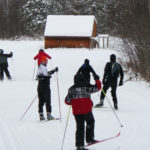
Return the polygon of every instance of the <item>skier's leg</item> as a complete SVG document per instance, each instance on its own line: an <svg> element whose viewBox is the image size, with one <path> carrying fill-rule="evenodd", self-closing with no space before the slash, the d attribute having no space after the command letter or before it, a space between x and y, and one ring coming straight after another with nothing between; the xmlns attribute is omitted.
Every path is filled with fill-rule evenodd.
<svg viewBox="0 0 150 150"><path fill-rule="evenodd" d="M113 100L115 110L116 109L118 109L118 104L116 92L117 90L117 81L113 81L111 87L111 93Z"/></svg>
<svg viewBox="0 0 150 150"><path fill-rule="evenodd" d="M44 101L43 92L38 89L38 98L39 100L38 109L40 120L44 120L45 118L43 112Z"/></svg>
<svg viewBox="0 0 150 150"><path fill-rule="evenodd" d="M83 115L75 115L76 127L76 144L75 142L76 147L84 146L84 119Z"/></svg>
<svg viewBox="0 0 150 150"><path fill-rule="evenodd" d="M86 142L88 143L92 143L94 140L94 130L95 122L94 117L92 112L88 113L87 116L86 114L84 118L85 118L87 124L86 129Z"/></svg>
<svg viewBox="0 0 150 150"><path fill-rule="evenodd" d="M47 115L47 119L50 120L54 119L54 118L51 114L52 109L51 104L51 91L48 87L48 89L46 89L45 94L46 108Z"/></svg>
<svg viewBox="0 0 150 150"><path fill-rule="evenodd" d="M103 87L102 90L104 91L101 91L100 99L100 103L95 106L96 107L104 106L103 105L105 96L104 93L106 93L110 86L110 83L108 82L106 82Z"/></svg>
<svg viewBox="0 0 150 150"><path fill-rule="evenodd" d="M4 78L4 69L3 65L1 65L0 70L0 80L3 80Z"/></svg>
<svg viewBox="0 0 150 150"><path fill-rule="evenodd" d="M46 104L46 111L49 113L51 113L52 109L51 111L51 93L50 89L46 89L45 92L44 97Z"/></svg>
<svg viewBox="0 0 150 150"><path fill-rule="evenodd" d="M4 71L8 79L10 80L11 78L10 74L8 70L8 66L5 66L4 69Z"/></svg>
<svg viewBox="0 0 150 150"><path fill-rule="evenodd" d="M2 67L0 65L0 80L2 80Z"/></svg>

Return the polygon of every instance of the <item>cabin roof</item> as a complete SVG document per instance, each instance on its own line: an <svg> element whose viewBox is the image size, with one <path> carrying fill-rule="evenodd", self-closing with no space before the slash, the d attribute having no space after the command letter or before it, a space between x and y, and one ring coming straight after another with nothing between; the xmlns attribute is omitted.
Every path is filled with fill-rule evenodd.
<svg viewBox="0 0 150 150"><path fill-rule="evenodd" d="M83 16L81 15L77 16L71 15L48 15L47 18L46 25L45 29L44 36L49 37L92 37L93 28L95 17L96 16L88 15Z"/></svg>

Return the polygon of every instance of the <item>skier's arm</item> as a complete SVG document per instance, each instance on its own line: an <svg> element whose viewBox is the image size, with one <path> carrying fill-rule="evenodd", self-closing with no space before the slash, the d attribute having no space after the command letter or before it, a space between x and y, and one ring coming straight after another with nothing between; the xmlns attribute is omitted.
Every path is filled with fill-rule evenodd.
<svg viewBox="0 0 150 150"><path fill-rule="evenodd" d="M48 75L51 75L55 73L56 72L58 72L58 67L56 67L56 68L50 71L48 71Z"/></svg>
<svg viewBox="0 0 150 150"><path fill-rule="evenodd" d="M94 78L95 82L95 85L92 85L88 87L87 86L88 90L87 92L92 93L90 94L100 91L101 87L101 81L99 80L99 76L97 74Z"/></svg>
<svg viewBox="0 0 150 150"><path fill-rule="evenodd" d="M81 71L83 66L81 66L77 72L76 74L79 74Z"/></svg>
<svg viewBox="0 0 150 150"><path fill-rule="evenodd" d="M122 68L120 64L120 80L119 84L120 86L124 84L123 83L124 73Z"/></svg>
<svg viewBox="0 0 150 150"><path fill-rule="evenodd" d="M13 53L11 51L10 54L3 54L5 55L3 56L8 58L13 56Z"/></svg>
<svg viewBox="0 0 150 150"><path fill-rule="evenodd" d="M90 73L91 71L94 77L96 74L93 68L90 66Z"/></svg>
<svg viewBox="0 0 150 150"><path fill-rule="evenodd" d="M35 61L38 57L38 53L34 58Z"/></svg>
<svg viewBox="0 0 150 150"><path fill-rule="evenodd" d="M103 81L102 79L103 84L104 84L108 76L108 67L109 69L108 63L107 63L104 69Z"/></svg>
<svg viewBox="0 0 150 150"><path fill-rule="evenodd" d="M47 58L51 59L51 56L47 55L49 54L44 53L44 54Z"/></svg>
<svg viewBox="0 0 150 150"><path fill-rule="evenodd" d="M69 105L73 104L71 102L72 97L72 93L70 89L69 88L68 93L65 99L65 103L68 105Z"/></svg>

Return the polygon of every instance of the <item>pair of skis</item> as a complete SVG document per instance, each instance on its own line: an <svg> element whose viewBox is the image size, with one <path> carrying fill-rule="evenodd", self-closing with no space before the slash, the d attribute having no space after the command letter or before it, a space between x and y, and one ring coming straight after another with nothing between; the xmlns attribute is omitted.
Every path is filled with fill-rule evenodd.
<svg viewBox="0 0 150 150"><path fill-rule="evenodd" d="M85 148L92 145L104 142L109 140L114 139L120 136L121 133L119 132L117 135L107 138L100 140L96 140L96 142L85 145Z"/></svg>
<svg viewBox="0 0 150 150"><path fill-rule="evenodd" d="M43 119L45 120L40 120L41 122L45 122L48 121L46 122L56 120L60 120L62 118L54 118L49 120Z"/></svg>

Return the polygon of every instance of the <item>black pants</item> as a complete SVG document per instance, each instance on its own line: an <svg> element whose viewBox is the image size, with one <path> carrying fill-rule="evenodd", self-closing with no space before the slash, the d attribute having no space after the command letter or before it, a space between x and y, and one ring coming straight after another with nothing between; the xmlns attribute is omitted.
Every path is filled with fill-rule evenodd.
<svg viewBox="0 0 150 150"><path fill-rule="evenodd" d="M94 117L92 112L87 113L89 114L77 115L75 115L76 127L76 146L84 146L84 139L85 123L86 121L86 142L88 142L94 139L94 128L95 122Z"/></svg>
<svg viewBox="0 0 150 150"><path fill-rule="evenodd" d="M39 97L38 111L39 113L43 113L43 107L45 103L46 105L46 111L47 113L51 113L52 110L51 105L51 91L49 87L50 86L46 86L46 87L38 85L38 99Z"/></svg>
<svg viewBox="0 0 150 150"><path fill-rule="evenodd" d="M3 80L4 78L4 72L9 80L10 78L11 80L10 72L9 74L8 68L8 64L3 64L1 65L0 66L0 80Z"/></svg>
<svg viewBox="0 0 150 150"><path fill-rule="evenodd" d="M108 89L111 87L111 93L113 100L114 104L117 104L118 103L117 100L116 92L117 88L117 79L112 80L114 79L111 79L107 80L103 87L103 89L106 95ZM104 100L105 96L103 92L101 90L100 100Z"/></svg>

